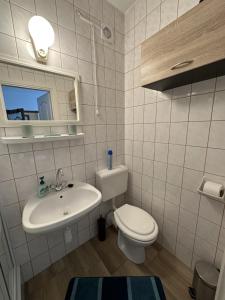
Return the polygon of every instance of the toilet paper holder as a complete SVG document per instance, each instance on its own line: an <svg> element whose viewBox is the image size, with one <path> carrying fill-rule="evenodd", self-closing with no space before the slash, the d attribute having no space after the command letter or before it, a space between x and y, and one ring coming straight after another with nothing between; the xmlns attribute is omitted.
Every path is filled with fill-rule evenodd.
<svg viewBox="0 0 225 300"><path fill-rule="evenodd" d="M213 181L208 178L204 176L201 183L198 188L197 190L199 194L203 195L212 199L219 201L224 202L225 196L225 192L223 189L223 194L221 196L217 196L207 193L203 191L204 184L208 181Z"/></svg>

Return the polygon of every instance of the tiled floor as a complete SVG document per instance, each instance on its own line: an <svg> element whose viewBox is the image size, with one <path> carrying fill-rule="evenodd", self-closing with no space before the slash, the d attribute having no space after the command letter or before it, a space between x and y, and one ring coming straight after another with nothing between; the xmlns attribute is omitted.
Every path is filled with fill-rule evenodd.
<svg viewBox="0 0 225 300"><path fill-rule="evenodd" d="M168 300L190 300L187 289L191 282L192 278L192 274L190 270L164 249L157 244L147 249L147 255L145 263L140 265L136 265L129 261L121 252L118 248L116 242L117 233L113 229L109 229L107 235L107 240L104 242L99 242L97 238L89 241L57 262L45 271L44 271L28 282L25 287L26 295L26 300L63 300L65 295L70 278L77 276L89 276L132 275L156 275L160 277L163 283Z"/></svg>

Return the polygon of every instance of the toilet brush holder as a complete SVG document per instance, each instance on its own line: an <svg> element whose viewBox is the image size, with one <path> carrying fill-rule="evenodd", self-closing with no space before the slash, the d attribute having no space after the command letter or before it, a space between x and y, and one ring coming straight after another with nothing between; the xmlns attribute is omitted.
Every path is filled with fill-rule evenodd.
<svg viewBox="0 0 225 300"><path fill-rule="evenodd" d="M100 217L97 221L98 229L98 239L101 241L105 241L106 237L106 219L101 216Z"/></svg>

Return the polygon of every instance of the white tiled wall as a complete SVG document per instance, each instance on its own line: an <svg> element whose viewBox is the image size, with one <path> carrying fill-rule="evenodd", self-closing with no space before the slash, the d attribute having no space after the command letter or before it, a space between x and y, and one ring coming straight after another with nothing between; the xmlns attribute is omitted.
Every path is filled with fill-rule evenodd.
<svg viewBox="0 0 225 300"><path fill-rule="evenodd" d="M56 67L78 71L81 76L81 94L83 122L79 130L85 133L84 139L70 141L40 143L21 145L0 146L0 202L5 216L17 262L22 265L22 271L25 281L47 267L68 252L92 237L96 232L96 220L101 210L105 211L108 207L99 208L92 212L77 223L71 225L73 232L73 242L69 245L65 245L62 231L53 232L43 236L27 234L22 230L21 217L23 207L30 195L37 191L37 176L45 175L47 182L51 184L55 179L56 169L62 167L64 171L66 179L78 179L95 184L95 171L106 166L106 151L109 147L113 149L114 155L114 163L121 163L124 159L124 22L124 16L105 1L99 0L15 0L8 1L0 0L0 57L11 57L21 60L27 59L31 64L35 64L32 54L32 49L27 29L27 22L32 15L38 14L44 16L52 23L56 36L55 42L49 52L49 65ZM115 41L113 45L104 44L100 38L100 33L96 30L97 65L98 74L100 115L96 117L94 111L94 89L92 75L92 59L90 26L80 20L77 15L77 7L88 17L98 23L103 21L111 25L115 33ZM31 75L26 73L24 69L7 66L0 64L0 77L7 76L11 79L20 78L24 80ZM35 133L65 132L66 128L61 127L35 127ZM20 130L15 128L0 128L0 135L21 135Z"/></svg>
<svg viewBox="0 0 225 300"><path fill-rule="evenodd" d="M160 243L184 262L188 266L192 267L197 259L204 259L214 262L219 266L225 245L225 225L224 204L200 196L196 191L203 175L225 184L225 76L181 87L161 93L146 89L140 88L140 43L155 33L198 3L198 0L137 0L133 6L129 8L125 15L125 160L130 172L129 191L129 198L131 202L149 211L158 222L160 230Z"/></svg>
<svg viewBox="0 0 225 300"><path fill-rule="evenodd" d="M99 214L99 208L72 226L74 237L72 245L68 246L64 244L62 230L43 236L25 234L21 225L21 215L22 209L29 195L37 189L37 176L44 174L49 182L53 181L57 167L62 167L68 179L75 178L93 183L95 170L105 166L105 152L108 147L113 148L116 163L122 162L125 152L125 161L129 168L129 200L136 205L140 206L152 213L160 227L160 242L168 249L189 266L193 266L196 259L203 258L214 262L219 266L225 242L225 220L223 204L200 196L196 193L196 189L204 173L210 178L225 183L225 141L224 137L225 121L225 77L218 78L182 87L162 93L140 88L140 43L197 4L199 0L139 0L125 13L125 37L124 33L124 16L105 1L99 0L58 0L54 1L44 0L27 1L23 0L0 0L0 55L5 57L9 56L21 60L26 59L35 64L34 60L30 55L32 49L26 25L31 15L39 14L47 18L53 24L56 35L56 42L50 50L49 64L60 68L78 71L82 80L81 89L84 126L79 129L85 132L85 138L79 141L32 144L18 146L0 146L0 201L3 206L16 258L21 265L25 281L36 274L77 246L90 238L95 232L94 223ZM76 12L77 8L96 22L105 21L115 29L115 45L103 44L97 31L97 73L99 88L100 116L96 117L94 113L91 42L90 27L79 19ZM1 129L1 135L15 135L15 128ZM44 129L48 132L63 132L65 128L53 127ZM7 72L8 76L13 76L15 71L8 67L0 72ZM37 133L43 133L43 128L36 128Z"/></svg>

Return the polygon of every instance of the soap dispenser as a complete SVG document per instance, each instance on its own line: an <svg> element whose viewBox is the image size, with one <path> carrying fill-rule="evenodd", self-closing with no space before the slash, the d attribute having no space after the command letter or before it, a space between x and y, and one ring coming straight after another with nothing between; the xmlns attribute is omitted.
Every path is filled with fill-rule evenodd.
<svg viewBox="0 0 225 300"><path fill-rule="evenodd" d="M38 197L40 198L44 197L47 193L48 192L48 188L44 180L44 176L43 176L39 178L40 180L38 188Z"/></svg>

